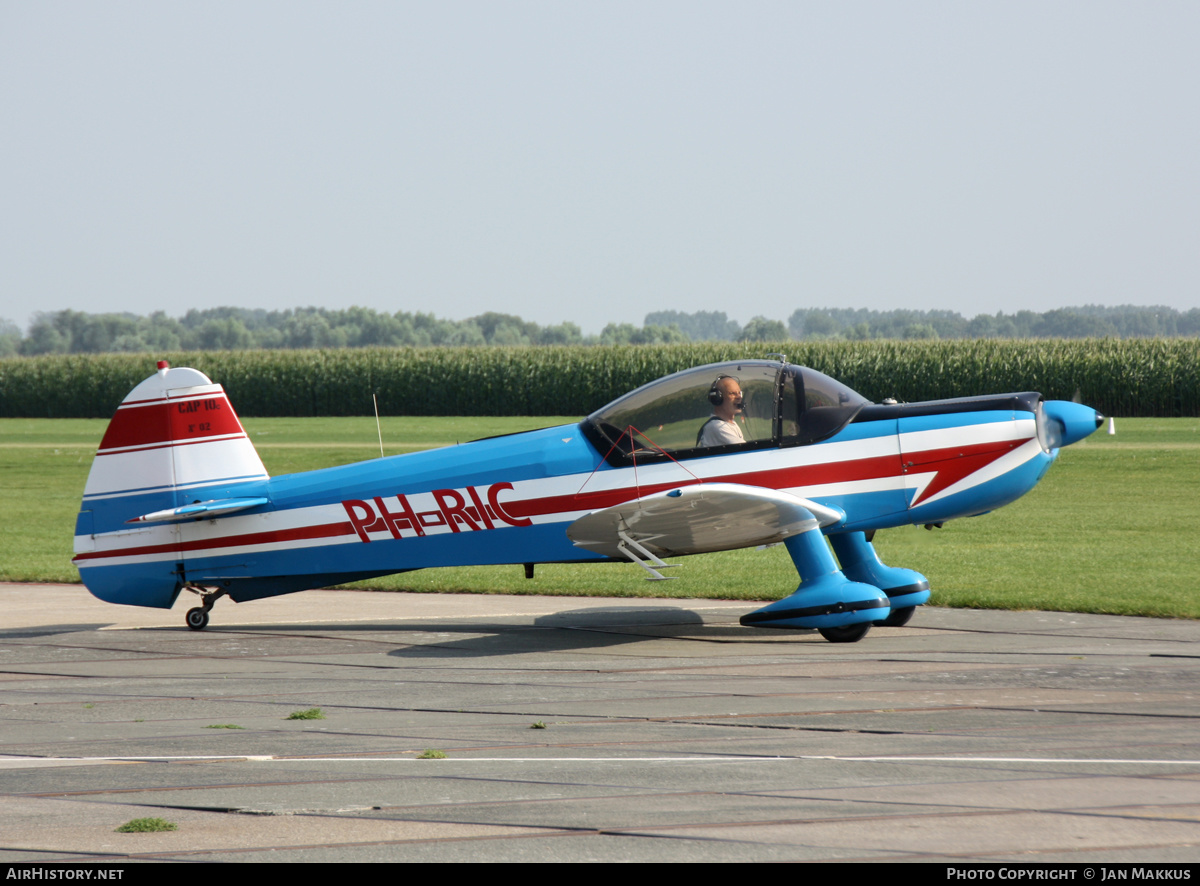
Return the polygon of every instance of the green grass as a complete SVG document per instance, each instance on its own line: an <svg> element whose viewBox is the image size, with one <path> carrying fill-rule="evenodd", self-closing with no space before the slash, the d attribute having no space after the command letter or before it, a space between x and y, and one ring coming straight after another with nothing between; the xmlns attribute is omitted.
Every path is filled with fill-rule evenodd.
<svg viewBox="0 0 1200 886"><path fill-rule="evenodd" d="M325 720L325 716L320 708L313 708L294 712L284 719L288 720Z"/></svg>
<svg viewBox="0 0 1200 886"><path fill-rule="evenodd" d="M114 830L118 833L142 833L176 831L178 828L176 824L160 818L141 818L130 820Z"/></svg>
<svg viewBox="0 0 1200 886"><path fill-rule="evenodd" d="M1195 594L1196 561L1191 551L1200 521L1200 418L1181 419L1119 419L1116 437L1101 432L1065 450L1037 489L1014 504L979 518L950 522L940 531L906 528L879 532L875 542L885 562L917 569L929 577L937 605L1094 612L1200 618L1200 595ZM91 461L106 421L0 419L0 485L9 518L0 538L0 581L79 581L70 563L72 526ZM682 558L674 581L648 582L633 564L538 564L534 580L525 580L521 566L429 569L360 583L357 587L416 592L519 593L573 596L774 599L795 590L797 577L783 547ZM272 475L377 457L378 447L373 418L246 419L244 423ZM384 418L385 452L394 452L565 422L554 418Z"/></svg>
<svg viewBox="0 0 1200 886"><path fill-rule="evenodd" d="M422 753L418 755L416 759L446 759L448 755L444 752L436 749L425 749Z"/></svg>
<svg viewBox="0 0 1200 886"><path fill-rule="evenodd" d="M209 729L218 729L241 730L245 728L239 725L233 724L213 724L203 727Z"/></svg>

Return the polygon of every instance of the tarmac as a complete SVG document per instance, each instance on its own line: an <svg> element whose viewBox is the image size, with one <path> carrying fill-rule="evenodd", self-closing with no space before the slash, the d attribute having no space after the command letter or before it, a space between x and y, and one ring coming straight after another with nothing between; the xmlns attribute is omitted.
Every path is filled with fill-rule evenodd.
<svg viewBox="0 0 1200 886"><path fill-rule="evenodd" d="M75 585L0 585L0 859L7 862L493 861L870 861L1050 863L1196 863L1200 858L1200 622L1073 614L921 608L907 628L877 628L856 644L830 644L815 633L742 628L746 602L374 593L325 590L242 604L219 600L206 632L183 627L184 599L170 612L107 605ZM169 820L175 831L124 834L114 828L137 817ZM288 719L317 707L324 719Z"/></svg>

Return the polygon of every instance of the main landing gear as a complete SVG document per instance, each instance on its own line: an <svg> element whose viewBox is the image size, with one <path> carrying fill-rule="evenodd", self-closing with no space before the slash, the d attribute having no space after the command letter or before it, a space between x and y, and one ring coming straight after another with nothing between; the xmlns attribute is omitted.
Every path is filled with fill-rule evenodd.
<svg viewBox="0 0 1200 886"><path fill-rule="evenodd" d="M188 610L185 617L185 623L188 628L195 631L205 630L209 621L209 613L216 601L228 592L224 589L212 590L188 585L185 589L197 594L201 597L202 605Z"/></svg>
<svg viewBox="0 0 1200 886"><path fill-rule="evenodd" d="M802 581L794 594L740 618L743 625L758 627L816 629L830 643L852 643L862 639L874 624L896 627L906 624L918 606L926 602L930 595L928 581L916 571L886 566L882 563L864 532L851 532L830 536L828 545L814 519L811 528L784 540ZM830 544L837 555L837 562L830 551Z"/></svg>

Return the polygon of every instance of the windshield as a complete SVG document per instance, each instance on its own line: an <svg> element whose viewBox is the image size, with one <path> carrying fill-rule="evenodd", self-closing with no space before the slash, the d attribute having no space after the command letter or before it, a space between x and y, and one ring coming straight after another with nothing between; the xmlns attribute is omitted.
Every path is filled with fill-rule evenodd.
<svg viewBox="0 0 1200 886"><path fill-rule="evenodd" d="M715 406L710 397L715 387L729 387L718 380L734 379L740 388L742 407L733 419L746 442L769 440L773 437L774 398L779 365L768 363L715 364L681 372L649 384L621 398L589 416L586 423L599 430L609 442L626 451L633 449L661 450L673 453L695 449L704 426L714 416Z"/></svg>

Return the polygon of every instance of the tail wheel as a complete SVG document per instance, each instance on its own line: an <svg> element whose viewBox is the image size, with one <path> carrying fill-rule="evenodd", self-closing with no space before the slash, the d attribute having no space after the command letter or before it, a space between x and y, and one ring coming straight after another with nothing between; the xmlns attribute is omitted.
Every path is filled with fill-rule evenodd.
<svg viewBox="0 0 1200 886"><path fill-rule="evenodd" d="M209 613L216 601L228 593L228 581L225 587L212 590L208 590L201 586L186 585L185 589L197 594L201 598L202 606L188 610L185 619L185 623L189 629L197 631L203 630L207 627L209 620Z"/></svg>
<svg viewBox="0 0 1200 886"><path fill-rule="evenodd" d="M859 641L870 631L871 621L862 623L836 627L820 628L819 633L828 641L832 643L850 643Z"/></svg>

